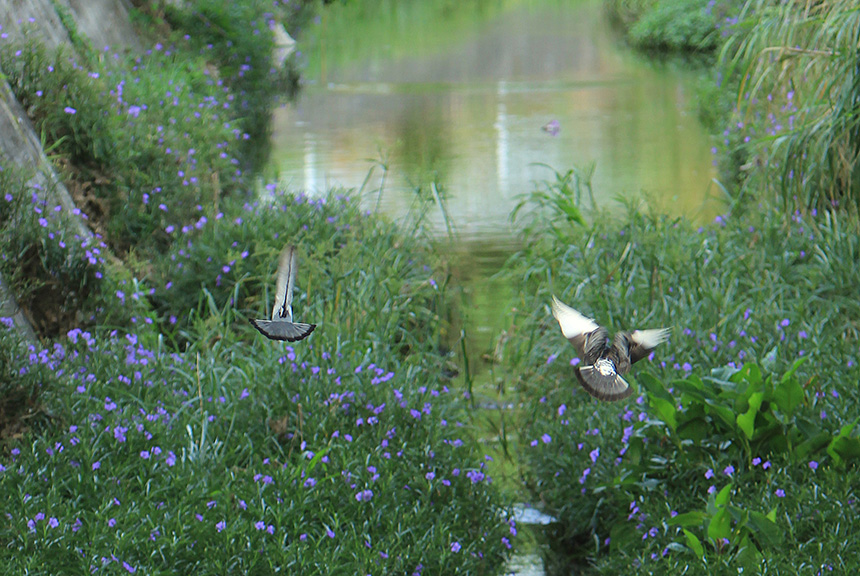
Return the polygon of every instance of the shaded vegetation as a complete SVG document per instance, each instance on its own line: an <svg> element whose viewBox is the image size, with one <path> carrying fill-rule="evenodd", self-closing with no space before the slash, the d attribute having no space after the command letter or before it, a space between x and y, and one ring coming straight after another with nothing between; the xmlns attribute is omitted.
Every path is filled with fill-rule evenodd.
<svg viewBox="0 0 860 576"><path fill-rule="evenodd" d="M606 4L610 17L623 28L629 41L637 48L674 53L689 52L712 53L721 46L721 39L736 21L731 14L737 11L739 2L735 0L713 0L709 2L694 0L608 0Z"/></svg>
<svg viewBox="0 0 860 576"><path fill-rule="evenodd" d="M787 211L800 207L820 210L838 207L856 214L860 201L860 72L858 65L860 30L860 16L855 3L846 0L824 4L791 2L775 3L749 0L740 14L740 31L728 40L723 49L724 74L731 86L739 86L732 128L725 130L725 145L741 149L745 155L744 177L738 192L758 199L777 200Z"/></svg>
<svg viewBox="0 0 860 576"><path fill-rule="evenodd" d="M846 566L852 561L847 551L857 546L854 523L840 515L841 506L856 511L856 494L836 478L856 478L860 447L855 410L860 353L860 311L852 289L858 282L856 223L839 213L784 215L766 207L743 216L720 217L711 225L698 228L683 220L631 212L618 223L596 215L592 225L552 228L528 226L528 245L510 260L503 274L511 284L519 286L512 321L517 333L505 341L504 356L521 408L517 457L524 459L527 484L532 493L560 522L556 536L577 564L587 560L600 573L632 565L636 572L736 573L740 569L784 569L790 566ZM653 362L638 366L629 377L639 389L638 399L618 405L594 402L576 383L572 367L578 360L547 309L552 293L613 329L671 327L671 341L655 350ZM820 521L815 543L797 526ZM547 214L555 222L563 222L567 214L558 209ZM566 197L564 180L558 181L558 195Z"/></svg>

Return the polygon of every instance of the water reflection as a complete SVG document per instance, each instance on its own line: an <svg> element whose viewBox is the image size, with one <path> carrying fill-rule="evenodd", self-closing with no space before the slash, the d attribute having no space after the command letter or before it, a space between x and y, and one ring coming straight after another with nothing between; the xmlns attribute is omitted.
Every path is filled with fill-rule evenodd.
<svg viewBox="0 0 860 576"><path fill-rule="evenodd" d="M314 77L294 105L277 112L273 158L280 177L298 188L314 191L337 185L360 188L375 160L389 167L380 207L385 213L398 218L410 208L416 186L434 181L447 191L450 214L463 239L504 237L510 234L508 218L519 194L532 190L534 181L553 177L547 169L533 165L541 161L562 171L596 161L594 188L600 205L643 194L669 212L709 219L720 206L707 200L713 175L709 140L692 114L691 84L682 72L639 59L612 37L597 2L532 2L510 2L490 15L475 12L470 23L459 22L457 38L451 38L443 16L414 28L414 50L409 49L401 29L391 30L388 38L375 26L375 36L362 36L369 23L357 22L349 30L329 20L328 29L337 31L338 37L320 37L326 46L325 83ZM378 46L350 60L339 47L363 42ZM380 187L382 171L377 168L365 189L372 191ZM550 121L559 123L557 136L540 129ZM434 44L434 34L447 34ZM439 213L435 223L444 231Z"/></svg>
<svg viewBox="0 0 860 576"><path fill-rule="evenodd" d="M367 206L399 219L411 209L418 189L429 190L430 181L446 196L448 212L458 233L458 245L451 247L454 279L463 291L459 322L467 335L467 351L475 380L494 402L493 349L506 321L515 287L492 277L518 243L508 219L519 195L534 189L535 181L552 180L554 174L534 163L545 163L560 171L597 162L593 185L598 204L611 205L617 198L646 197L668 212L708 220L721 208L717 201L709 200L714 174L708 137L692 113L692 77L677 69L652 63L633 54L612 35L601 12L602 0L528 0L388 2L381 0L333 4L317 30L318 42L305 46L309 83L296 103L276 112L272 168L294 188L322 192L333 186L361 189ZM532 548L520 544L507 573L543 575L544 553L558 541L551 526L533 526ZM574 569L564 554L553 554L547 564L547 573L568 574ZM439 234L446 230L441 210L432 211ZM541 129L552 121L558 130Z"/></svg>

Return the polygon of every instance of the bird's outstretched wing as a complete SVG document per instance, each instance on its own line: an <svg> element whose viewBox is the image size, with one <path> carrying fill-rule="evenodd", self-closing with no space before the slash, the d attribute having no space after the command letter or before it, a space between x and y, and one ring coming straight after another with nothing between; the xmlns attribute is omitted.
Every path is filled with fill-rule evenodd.
<svg viewBox="0 0 860 576"><path fill-rule="evenodd" d="M631 364L635 363L640 360L647 357L659 344L665 341L669 337L670 329L662 329L637 330L631 333L629 337L630 342L629 355Z"/></svg>
<svg viewBox="0 0 860 576"><path fill-rule="evenodd" d="M564 336L573 344L582 360L585 360L590 348L592 348L599 339L592 339L587 336L601 328L591 319L586 317L574 309L558 300L554 295L551 307L554 316L558 322ZM587 346L590 342L591 346Z"/></svg>
<svg viewBox="0 0 860 576"><path fill-rule="evenodd" d="M276 284L276 292L272 316L272 320L283 319L288 322L292 322L292 311L291 306L294 283L296 273L297 259L296 250L295 246L289 245L282 250L279 258L278 273Z"/></svg>
<svg viewBox="0 0 860 576"><path fill-rule="evenodd" d="M607 401L617 401L629 397L633 392L633 388L620 376L614 370L608 371L602 371L593 365L589 365L575 368L575 372L581 386L592 396L600 400Z"/></svg>
<svg viewBox="0 0 860 576"><path fill-rule="evenodd" d="M292 342L304 339L312 333L316 326L315 324L299 323L295 323L284 320L267 320L249 319L250 323L261 333L265 336L271 339Z"/></svg>

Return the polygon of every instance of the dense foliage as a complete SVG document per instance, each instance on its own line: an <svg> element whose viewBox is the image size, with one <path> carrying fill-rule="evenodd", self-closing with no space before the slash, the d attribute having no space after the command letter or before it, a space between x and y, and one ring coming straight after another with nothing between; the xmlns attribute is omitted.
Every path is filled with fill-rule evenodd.
<svg viewBox="0 0 860 576"><path fill-rule="evenodd" d="M860 308L854 295L860 276L856 228L851 219L835 213L782 215L765 207L742 217L720 217L712 225L696 228L684 220L631 213L619 223L597 216L591 226L530 227L528 245L510 261L504 275L521 288L512 322L518 333L507 340L504 353L521 402L519 456L525 460L529 490L560 522L555 534L569 554L589 557L601 573L632 565L642 573L736 573L739 568L784 570L791 566L848 567L856 540L857 495L848 479L856 479L860 447L855 406L860 398L856 385L860 372ZM621 404L596 403L576 383L572 368L579 360L547 309L552 293L612 329L671 327L671 340L654 351L653 361L637 365L629 377L640 394ZM546 214L556 223L566 220L566 211ZM568 196L567 183L559 181L558 195ZM821 538L809 540L813 524Z"/></svg>
<svg viewBox="0 0 860 576"><path fill-rule="evenodd" d="M354 572L495 573L510 547L515 531L467 428L461 398L442 375L446 356L440 349L440 324L449 298L444 275L437 280L420 239L400 237L396 229L360 212L355 203L340 195L316 200L279 193L255 209L239 206L201 229L188 229L181 262L167 259L177 269L174 301L163 304L186 314L174 333L181 340L180 353L145 312L115 329L74 330L43 348L16 344L11 333L3 332L4 374L16 374L16 389L39 390L33 405L5 402L1 413L26 421L29 413L50 424L7 437L0 472L0 489L8 519L1 532L3 565L15 571L50 574L75 565L84 571L114 565L147 572L236 570L265 574L289 567L307 573ZM260 337L247 322L246 314L268 314L277 251L288 238L305 254L294 306L298 318L320 324L310 340L288 347ZM135 280L112 294L122 305L147 298L151 291ZM210 266L221 270L221 278L208 275Z"/></svg>
<svg viewBox="0 0 860 576"><path fill-rule="evenodd" d="M451 385L448 353L440 341L452 299L447 276L425 235L391 225L361 210L357 200L335 192L317 199L269 186L258 191L246 185L244 143L258 137L241 127L264 78L251 72L271 40L224 46L198 29L200 37L180 36L135 58L111 53L93 61L28 43L0 42L0 61L13 90L27 110L80 207L68 214L53 190L35 189L29 176L4 165L0 171L0 237L3 243L2 269L43 339L38 343L19 343L5 318L0 331L0 507L6 515L0 534L0 565L11 573L55 574L68 572L213 573L497 573L517 532L469 427L461 396ZM319 324L309 340L290 347L263 339L246 320L270 314L277 254L288 241L302 253L293 309L297 318ZM232 32L252 37L240 26L249 13L223 3ZM270 22L254 20L264 36Z"/></svg>

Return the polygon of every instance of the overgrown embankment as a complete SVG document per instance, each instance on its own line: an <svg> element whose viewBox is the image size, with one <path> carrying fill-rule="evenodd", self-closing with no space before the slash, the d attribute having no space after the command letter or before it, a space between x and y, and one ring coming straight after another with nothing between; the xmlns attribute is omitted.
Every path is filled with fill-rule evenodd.
<svg viewBox="0 0 860 576"><path fill-rule="evenodd" d="M504 357L523 407L514 426L523 432L517 447L531 494L560 520L553 531L551 563L596 572L735 574L739 571L824 574L855 570L860 442L857 416L860 332L856 287L860 281L856 177L860 147L856 142L856 40L860 26L854 3L711 2L682 12L685 2L615 2L635 44L660 49L697 49L704 44L671 39L707 10L726 9L723 18L700 27L718 58L714 85L703 91L702 110L721 136L713 149L729 204L726 215L703 227L657 215L630 213L616 221L597 213L583 219L571 191L586 180L563 181L532 196L529 205L556 224L550 229L531 223L526 248L510 260L504 274L510 284L522 287L511 317L519 336L507 338ZM630 374L639 395L616 405L598 404L579 389L572 371L578 360L548 311L552 293L612 329L670 327L672 338Z"/></svg>
<svg viewBox="0 0 860 576"><path fill-rule="evenodd" d="M13 332L0 328L0 507L7 511L0 562L8 571L47 574L69 571L276 573L287 569L305 574L360 573L497 574L516 533L467 425L466 412L443 367L449 360L441 341L452 300L444 264L434 256L430 239L365 214L347 193L311 199L298 192L252 186L255 149L279 74L266 67L270 53L269 13L226 2L207 2L197 12L144 13L153 33L167 33L143 54L54 51L33 40L0 43L0 64L79 206L69 211L48 201L50 191L33 186L29 174L6 167L0 174L0 237L3 243L3 269L41 334L39 345L21 343ZM262 338L246 320L270 314L277 253L289 241L302 253L293 304L296 318L320 325L309 339L291 347ZM80 235L77 219L84 218L96 235Z"/></svg>
<svg viewBox="0 0 860 576"><path fill-rule="evenodd" d="M582 225L558 208L546 215L558 224L550 234L543 225L531 225L526 248L509 261L504 274L510 283L521 287L512 320L518 331L507 339L503 354L522 409L513 428L520 432L517 455L523 462L530 494L560 520L555 531L558 549L575 564L592 563L597 574L633 567L634 573L726 574L767 568L786 574L803 565L849 571L857 543L857 465L860 454L856 409L860 374L860 309L855 294L859 279L857 222L838 212L784 215L772 208L720 219L702 228L683 220L632 212L617 222L595 215L594 224ZM629 401L613 404L595 402L578 385L572 370L579 360L547 309L553 293L611 330L670 327L672 337L629 375L638 393ZM555 206L568 206L562 186Z"/></svg>

